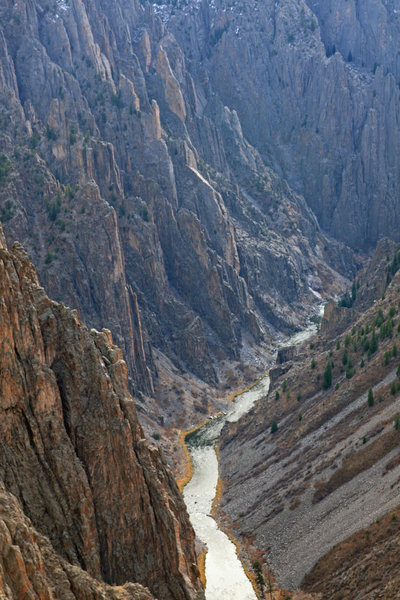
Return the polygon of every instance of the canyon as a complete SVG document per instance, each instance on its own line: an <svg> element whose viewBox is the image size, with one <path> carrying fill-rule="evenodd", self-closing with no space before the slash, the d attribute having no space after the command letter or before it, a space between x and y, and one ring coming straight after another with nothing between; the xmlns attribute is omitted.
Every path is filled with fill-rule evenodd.
<svg viewBox="0 0 400 600"><path fill-rule="evenodd" d="M261 552L266 565L270 565L279 587L293 590L300 587L322 598L377 598L381 592L384 598L397 598L400 589L396 572L391 565L393 540L398 534L400 465L399 458L400 371L398 365L400 279L398 269L399 247L387 241L379 245L373 260L358 281L356 296L352 308L338 307L335 302L327 305L319 334L293 352L279 352L277 366L270 371L271 385L269 392L240 423L225 428L219 445L220 469L224 492L219 507L220 518L248 545Z"/></svg>
<svg viewBox="0 0 400 600"><path fill-rule="evenodd" d="M266 576L274 572L276 599L285 587L293 597L372 598L380 586L389 600L400 592L391 564L371 565L370 553L388 553L397 535L399 469L395 420L399 412L397 382L398 290L400 100L400 8L396 0L168 0L149 3L144 0L0 0L0 210L1 232L0 357L0 588L7 598L149 598L187 600L203 598L194 533L175 479L185 468L184 433L227 407L228 397L271 369L271 389L241 420L224 427L219 445L220 499L216 519L248 549L247 566L260 559ZM322 302L327 303L319 334L294 350L287 339L303 329ZM379 337L377 350L367 355L373 332ZM376 400L369 407L369 388Z"/></svg>

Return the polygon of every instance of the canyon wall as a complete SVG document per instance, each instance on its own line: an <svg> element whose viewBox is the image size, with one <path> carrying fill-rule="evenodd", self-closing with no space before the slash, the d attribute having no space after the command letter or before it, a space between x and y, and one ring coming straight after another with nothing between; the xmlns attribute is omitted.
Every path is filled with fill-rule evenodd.
<svg viewBox="0 0 400 600"><path fill-rule="evenodd" d="M9 545L14 533L21 538L26 530L26 544L37 542L34 550L35 560L42 561L42 552L50 553L58 565L44 566L43 582L53 578L52 567L64 578L76 573L90 586L102 588L101 582L122 585L130 581L146 586L159 599L191 599L203 597L194 548L194 536L183 501L172 475L157 450L143 436L128 387L126 364L119 349L113 345L110 330L88 330L79 320L77 312L50 300L38 282L35 271L22 247L17 243L8 251L1 233L0 266L0 340L0 474L3 501L12 507L12 514L2 513L3 525L2 534L8 545L3 555L7 584L9 565L14 565L13 577L24 578L24 547L16 549L20 542ZM34 585L32 572L25 577ZM22 509L29 521L20 518ZM98 582L89 584L90 578Z"/></svg>
<svg viewBox="0 0 400 600"><path fill-rule="evenodd" d="M325 236L305 201L263 161L259 152L246 140L237 111L216 94L210 84L192 76L182 47L149 7L134 0L110 3L85 0L15 3L4 0L0 3L1 157L0 212L8 242L19 240L26 248L49 294L76 309L91 327L107 326L126 356L132 389L151 395L158 375L151 347L167 354L177 367L214 384L220 379L215 361L240 360L243 338L250 347L269 340L274 329L298 328L320 293L336 293L343 285L342 276L351 277L356 264L350 251Z"/></svg>
<svg viewBox="0 0 400 600"><path fill-rule="evenodd" d="M213 2L169 2L153 6L184 48L194 80L210 86L226 105L237 111L245 137L259 150L264 161L304 197L326 232L356 248L372 248L383 235L399 240L399 199L400 171L398 161L400 108L399 73L399 9L396 2L349 0L334 1L300 0L232 2L217 0Z"/></svg>

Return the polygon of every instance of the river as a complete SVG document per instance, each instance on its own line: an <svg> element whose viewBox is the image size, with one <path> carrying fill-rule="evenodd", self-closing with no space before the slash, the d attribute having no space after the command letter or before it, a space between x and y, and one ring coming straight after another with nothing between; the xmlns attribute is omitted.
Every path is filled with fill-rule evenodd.
<svg viewBox="0 0 400 600"><path fill-rule="evenodd" d="M270 382L267 374L249 390L237 396L224 414L211 420L186 438L186 442L193 462L193 476L184 489L183 494L190 518L197 536L207 547L205 567L206 577L206 600L257 600L257 597L237 555L235 546L226 534L221 531L211 514L212 505L215 497L218 479L218 460L215 446L226 422L236 422L253 407L256 402L268 393ZM317 331L317 326L312 323L304 330L291 338L290 345L300 344Z"/></svg>

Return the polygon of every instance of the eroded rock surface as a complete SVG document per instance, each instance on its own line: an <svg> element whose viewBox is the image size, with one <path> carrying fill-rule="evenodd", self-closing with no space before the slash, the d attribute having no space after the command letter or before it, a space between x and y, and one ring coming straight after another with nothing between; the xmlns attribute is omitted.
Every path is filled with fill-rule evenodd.
<svg viewBox="0 0 400 600"><path fill-rule="evenodd" d="M8 242L19 240L27 250L51 296L77 309L90 327L108 327L125 354L132 388L152 395L158 372L151 346L166 354L177 367L215 385L221 377L214 365L224 359L239 361L244 337L248 347L268 340L274 328L298 327L320 293L335 294L344 284L341 276L352 276L355 264L350 251L326 238L303 198L296 193L266 165L259 152L246 140L237 111L208 83L206 74L194 77L188 67L186 51L150 8L135 0L110 2L81 0L53 1L34 0L28 4L3 2L0 7L0 78L3 84L0 96L0 113L3 125L0 209Z"/></svg>
<svg viewBox="0 0 400 600"><path fill-rule="evenodd" d="M212 2L183 1L165 2L155 9L185 49L190 71L195 81L211 86L225 104L237 112L245 136L260 152L264 160L298 192L304 195L324 230L355 247L372 246L384 235L399 240L399 199L400 171L398 161L400 107L399 76L399 10L397 2L380 0L300 0L231 2L228 6L224 0Z"/></svg>
<svg viewBox="0 0 400 600"><path fill-rule="evenodd" d="M19 598L26 598L38 600L155 600L147 589L137 584L130 583L120 587L110 586L91 577L87 572L63 559L57 554L48 539L37 531L24 513L17 499L5 489L0 482L0 593L3 600L15 600Z"/></svg>
<svg viewBox="0 0 400 600"><path fill-rule="evenodd" d="M16 243L8 252L3 238L0 253L0 414L0 476L6 490L16 497L9 500L14 507L17 501L33 525L20 524L27 531L27 544L34 528L49 539L43 544L46 554L51 543L53 556L51 568L63 571L59 576L70 578L72 588L74 573L99 595L102 588L101 581L122 585L126 582L137 582L147 587L159 599L191 599L203 597L194 550L194 536L183 501L172 476L156 449L143 436L128 387L126 364L119 349L113 345L110 331L89 331L79 320L76 312L50 300L39 285L35 271L22 247ZM17 549L18 540L9 547L10 534L2 528L9 550L4 550L4 560L20 560L20 568L15 567L15 576L24 577L25 548ZM135 598L135 586L130 597L129 586L125 590L104 592L111 598ZM39 550L32 550L40 563L41 541ZM45 572L43 585L54 574ZM34 583L29 573L26 585ZM99 581L90 584L92 577Z"/></svg>

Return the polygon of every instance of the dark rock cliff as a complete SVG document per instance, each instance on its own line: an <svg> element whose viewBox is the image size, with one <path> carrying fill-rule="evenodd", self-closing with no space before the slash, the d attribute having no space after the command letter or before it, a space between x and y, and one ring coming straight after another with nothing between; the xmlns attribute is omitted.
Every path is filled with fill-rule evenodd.
<svg viewBox="0 0 400 600"><path fill-rule="evenodd" d="M303 194L325 231L355 247L372 247L382 235L399 240L399 202L400 170L397 158L400 139L399 43L400 37L398 2L378 0L300 0L231 2L229 6L222 0L214 2L165 2L162 7L153 6L185 49L190 72L196 82L211 86L225 104L238 112L245 136L260 152L264 160L298 192Z"/></svg>
<svg viewBox="0 0 400 600"><path fill-rule="evenodd" d="M0 477L3 491L15 495L15 500L4 498L14 506L17 502L32 523L23 525L27 532L27 543L33 527L50 540L39 544L39 555L43 544L61 557L58 562L71 564L58 570L79 574L79 568L87 572L87 582L94 577L100 593L102 580L114 584L137 582L149 588L156 598L186 600L203 597L194 548L194 536L183 501L171 473L162 460L158 451L144 439L128 388L126 364L119 349L113 345L110 331L89 331L79 320L76 312L50 300L39 285L35 271L22 247L16 243L8 252L3 240L0 251ZM5 560L18 559L18 539L1 557ZM10 577L23 576L23 558ZM46 565L44 579L52 580L54 574ZM2 533L8 543L9 535L3 526ZM110 592L108 598L119 597ZM22 555L30 549L21 548Z"/></svg>
<svg viewBox="0 0 400 600"><path fill-rule="evenodd" d="M33 0L19 5L5 0L0 3L0 108L2 144L0 194L0 209L8 241L18 239L27 249L49 294L77 309L89 326L108 326L127 358L129 375L135 388L151 394L158 375L150 345L167 354L179 366L214 384L217 380L215 359L239 359L242 336L255 345L267 337L272 328L298 327L319 292L334 293L344 284L337 272L350 277L354 269L351 253L324 236L306 202L265 165L258 151L245 140L238 114L222 95L220 100L201 73L193 78L182 48L150 8L134 0L110 2L82 0L51 1Z"/></svg>

